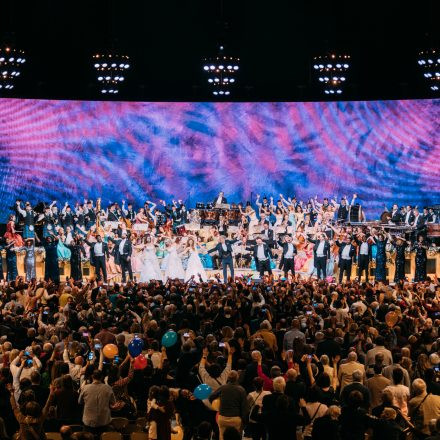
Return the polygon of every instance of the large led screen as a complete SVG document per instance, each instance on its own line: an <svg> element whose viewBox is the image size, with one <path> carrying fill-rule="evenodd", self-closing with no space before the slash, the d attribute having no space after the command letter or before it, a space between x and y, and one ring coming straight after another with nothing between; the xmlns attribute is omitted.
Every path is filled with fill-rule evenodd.
<svg viewBox="0 0 440 440"><path fill-rule="evenodd" d="M278 197L279 193L300 198L350 195L357 193L369 219L377 216L394 202L422 206L440 202L440 100L354 102L262 103L188 103L100 102L0 99L0 186L1 220L5 220L9 208L17 198L33 202L57 200L60 206L66 201L73 203L84 199L102 197L104 207L111 201L130 200L141 206L145 200L183 199L192 207L197 202L212 201L220 190L224 191L229 202L248 201L257 194Z"/></svg>

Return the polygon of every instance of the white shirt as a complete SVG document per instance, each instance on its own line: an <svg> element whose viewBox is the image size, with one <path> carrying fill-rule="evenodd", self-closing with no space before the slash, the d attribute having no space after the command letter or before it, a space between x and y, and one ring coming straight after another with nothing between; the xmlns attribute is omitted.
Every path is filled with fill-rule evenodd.
<svg viewBox="0 0 440 440"><path fill-rule="evenodd" d="M368 255L369 251L368 253L369 247L367 242L362 242L361 246L360 247L360 255Z"/></svg>
<svg viewBox="0 0 440 440"><path fill-rule="evenodd" d="M266 260L266 258L264 250L264 245L262 244L260 245L258 245L257 256L258 260Z"/></svg>
<svg viewBox="0 0 440 440"><path fill-rule="evenodd" d="M123 255L124 253L124 247L126 240L127 239L122 239L119 245L119 251L120 255Z"/></svg>
<svg viewBox="0 0 440 440"><path fill-rule="evenodd" d="M288 243L288 249L286 253L284 258L291 259L289 258L293 258L293 247L292 243Z"/></svg>
<svg viewBox="0 0 440 440"><path fill-rule="evenodd" d="M94 246L94 255L97 256L103 256L103 246L102 242L98 243L97 241Z"/></svg>
<svg viewBox="0 0 440 440"><path fill-rule="evenodd" d="M227 247L225 243L222 244L223 251L227 252L225 251L227 251Z"/></svg>
<svg viewBox="0 0 440 440"><path fill-rule="evenodd" d="M320 241L319 245L318 246L317 251L316 253L318 257L323 257L324 255L324 251L325 241Z"/></svg>
<svg viewBox="0 0 440 440"><path fill-rule="evenodd" d="M349 260L351 259L350 252L351 248L351 244L345 244L344 248L342 252L342 259Z"/></svg>
<svg viewBox="0 0 440 440"><path fill-rule="evenodd" d="M216 201L215 205L221 205L222 203L223 196L222 198L222 196L218 196L217 200Z"/></svg>

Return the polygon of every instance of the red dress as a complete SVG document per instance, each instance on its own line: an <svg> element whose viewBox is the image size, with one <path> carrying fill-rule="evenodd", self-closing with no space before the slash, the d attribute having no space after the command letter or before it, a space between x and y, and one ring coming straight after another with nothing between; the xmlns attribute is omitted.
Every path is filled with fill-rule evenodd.
<svg viewBox="0 0 440 440"><path fill-rule="evenodd" d="M14 242L14 246L16 247L20 247L24 246L24 242L22 236L15 232L14 224L14 220L13 222L12 220L7 223L6 230L6 234L5 232L4 237L8 240L13 240Z"/></svg>

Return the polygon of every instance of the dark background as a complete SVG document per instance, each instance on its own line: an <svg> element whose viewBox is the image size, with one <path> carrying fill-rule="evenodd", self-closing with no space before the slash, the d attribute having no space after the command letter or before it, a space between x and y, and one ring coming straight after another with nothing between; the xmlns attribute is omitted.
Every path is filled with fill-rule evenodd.
<svg viewBox="0 0 440 440"><path fill-rule="evenodd" d="M96 52L113 44L131 57L132 66L117 96L118 100L196 101L214 99L206 85L202 69L202 58L214 54L221 36L229 53L238 55L241 59L240 77L229 100L260 101L289 101L322 100L326 98L311 75L312 57L329 49L343 50L352 54L352 66L342 100L425 98L439 96L430 91L417 64L417 50L437 46L439 25L434 24L440 16L440 0L409 2L398 0L371 0L367 2L352 0L291 0L281 1L223 0L223 19L221 19L219 0L99 0L22 2L10 0L1 2L0 33L14 31L17 46L26 50L26 63L13 91L1 96L65 99L103 99L97 88L91 57ZM224 30L223 21L228 21L228 31Z"/></svg>

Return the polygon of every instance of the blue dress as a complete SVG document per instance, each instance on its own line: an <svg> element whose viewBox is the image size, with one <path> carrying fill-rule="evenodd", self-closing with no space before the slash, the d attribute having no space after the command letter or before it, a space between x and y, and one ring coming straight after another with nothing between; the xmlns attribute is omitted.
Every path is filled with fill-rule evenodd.
<svg viewBox="0 0 440 440"><path fill-rule="evenodd" d="M376 258L376 262L375 277L376 281L386 281L386 250L387 238L382 241L377 240L376 244L377 248Z"/></svg>
<svg viewBox="0 0 440 440"><path fill-rule="evenodd" d="M67 248L61 240L58 240L57 248L57 252L58 260L61 261L70 261L71 256L71 252L69 248Z"/></svg>
<svg viewBox="0 0 440 440"><path fill-rule="evenodd" d="M207 269L213 269L213 261L211 255L207 253L208 254L199 253L199 257L201 261L204 268Z"/></svg>

